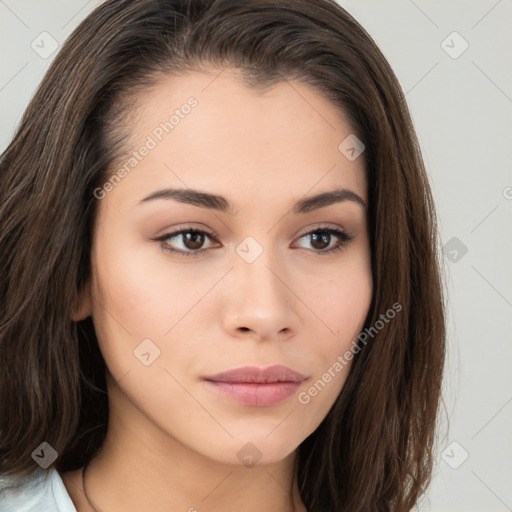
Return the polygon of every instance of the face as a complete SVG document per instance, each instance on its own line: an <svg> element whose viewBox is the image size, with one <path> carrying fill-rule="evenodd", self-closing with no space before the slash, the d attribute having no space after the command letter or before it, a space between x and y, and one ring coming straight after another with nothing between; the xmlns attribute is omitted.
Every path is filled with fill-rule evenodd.
<svg viewBox="0 0 512 512"><path fill-rule="evenodd" d="M280 83L261 96L228 73L211 72L166 78L139 98L139 108L130 122L129 154L116 166L117 178L96 191L99 209L93 237L91 282L76 320L92 314L100 348L109 370L108 381L112 400L122 400L165 438L213 460L240 465L247 454L269 464L287 457L322 422L344 385L352 361L339 362L363 327L373 293L366 211L367 197L363 157L349 159L338 147L353 131L339 111L314 88L297 82ZM294 380L287 372L273 375L286 383L247 383L252 374L208 381L204 378L246 366L262 369L281 364L302 375ZM300 204L308 197L341 189L348 191L337 202ZM143 200L165 189L184 190L189 196L168 192Z"/></svg>

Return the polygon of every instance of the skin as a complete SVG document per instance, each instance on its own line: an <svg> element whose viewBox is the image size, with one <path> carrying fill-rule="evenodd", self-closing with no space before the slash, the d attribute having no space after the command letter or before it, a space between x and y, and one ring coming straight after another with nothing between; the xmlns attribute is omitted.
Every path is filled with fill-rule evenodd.
<svg viewBox="0 0 512 512"><path fill-rule="evenodd" d="M262 96L243 84L234 73L213 71L166 78L140 97L139 107L130 122L130 152L138 149L155 128L193 95L199 104L100 201L91 254L93 273L79 310L71 317L76 321L92 315L101 350L108 368L107 379L111 415L106 441L87 471L86 491L98 510L105 512L129 511L306 511L299 497L293 466L299 444L321 424L339 394L348 375L348 364L306 406L298 401L298 393L308 390L349 347L363 327L373 294L366 208L349 199L308 213L292 214L291 207L300 198L343 187L359 195L368 204L363 157L350 162L337 147L353 131L339 111L313 87L297 82L280 82ZM275 406L263 407L242 405L207 389L200 377L246 365L265 367L278 362L307 376L296 393ZM137 204L150 193L167 187L190 188L222 195L234 204L234 215L166 199ZM340 243L334 234L322 245L305 234L325 226L347 231L354 238L340 250L325 255L321 252ZM93 510L84 499L80 470L61 474L78 512ZM219 235L191 244L181 235L161 243L151 239L181 228L199 228ZM160 356L147 367L134 356L133 350L148 337L160 350ZM264 251L250 264L234 250L250 235ZM249 468L239 460L236 453L249 441L262 453L257 464ZM187 252L199 248L194 257L162 252L165 245Z"/></svg>

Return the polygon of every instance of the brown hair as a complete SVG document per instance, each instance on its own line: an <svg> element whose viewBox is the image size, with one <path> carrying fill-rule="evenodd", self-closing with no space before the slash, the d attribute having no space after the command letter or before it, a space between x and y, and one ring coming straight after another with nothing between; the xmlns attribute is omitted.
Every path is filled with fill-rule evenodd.
<svg viewBox="0 0 512 512"><path fill-rule="evenodd" d="M104 366L91 317L75 323L69 317L90 277L90 254L97 202L93 191L107 180L127 134L121 128L137 94L166 74L200 70L205 65L238 69L250 87L260 89L290 78L313 85L347 116L353 130L366 146L364 154L368 185L370 242L374 292L364 328L372 327L396 301L404 309L356 354L341 394L321 424L298 448L298 478L302 499L310 512L345 511L410 511L430 482L445 351L445 310L434 204L413 124L401 88L390 66L368 33L333 0L107 0L90 14L70 36L48 70L0 161L0 404L0 472L29 475L36 467L30 453L45 440L59 453L55 465L60 472L76 469L92 458L104 440L109 419Z"/></svg>

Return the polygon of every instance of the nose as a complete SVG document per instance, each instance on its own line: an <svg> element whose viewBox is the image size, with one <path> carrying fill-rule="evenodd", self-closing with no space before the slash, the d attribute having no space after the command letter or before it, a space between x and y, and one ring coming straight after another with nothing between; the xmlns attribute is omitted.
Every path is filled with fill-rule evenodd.
<svg viewBox="0 0 512 512"><path fill-rule="evenodd" d="M234 267L230 273L225 288L225 295L223 314L223 327L231 336L244 338L251 337L260 341L284 340L290 338L299 331L299 319L297 307L300 302L293 292L292 279L291 273L271 255L269 250L265 250L255 261L249 263L237 255L234 255Z"/></svg>

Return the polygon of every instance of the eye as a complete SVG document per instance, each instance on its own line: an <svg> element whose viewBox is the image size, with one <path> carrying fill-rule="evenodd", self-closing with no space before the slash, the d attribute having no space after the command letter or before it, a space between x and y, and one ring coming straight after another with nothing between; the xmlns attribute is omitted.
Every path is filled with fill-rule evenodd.
<svg viewBox="0 0 512 512"><path fill-rule="evenodd" d="M207 249L202 248L205 238L215 239L218 236L214 233L210 233L204 230L193 228L183 228L185 229L178 230L154 239L155 241L166 242L176 238L181 238L184 248L185 249L173 249L166 243L162 243L161 246L162 250L168 252L186 256L194 255Z"/></svg>
<svg viewBox="0 0 512 512"><path fill-rule="evenodd" d="M218 239L216 233L211 233L207 231L191 227L187 227L161 236L152 240L162 242L161 247L163 251L184 256L193 256L205 251L211 247L203 248L206 239L214 240ZM321 227L308 232L301 236L299 240L309 237L314 250L312 251L323 255L329 253L340 250L352 240L353 236L342 230L330 227ZM181 239L182 248L177 249L171 247L169 243L174 239ZM335 237L338 241L336 244L331 246L332 242L337 240L332 238Z"/></svg>
<svg viewBox="0 0 512 512"><path fill-rule="evenodd" d="M331 253L343 249L354 237L348 233L339 229L330 227L321 227L311 231L310 231L301 236L300 239L308 237L310 238L310 242L314 247L319 254ZM338 239L338 243L330 247L331 243L333 240L333 236Z"/></svg>

